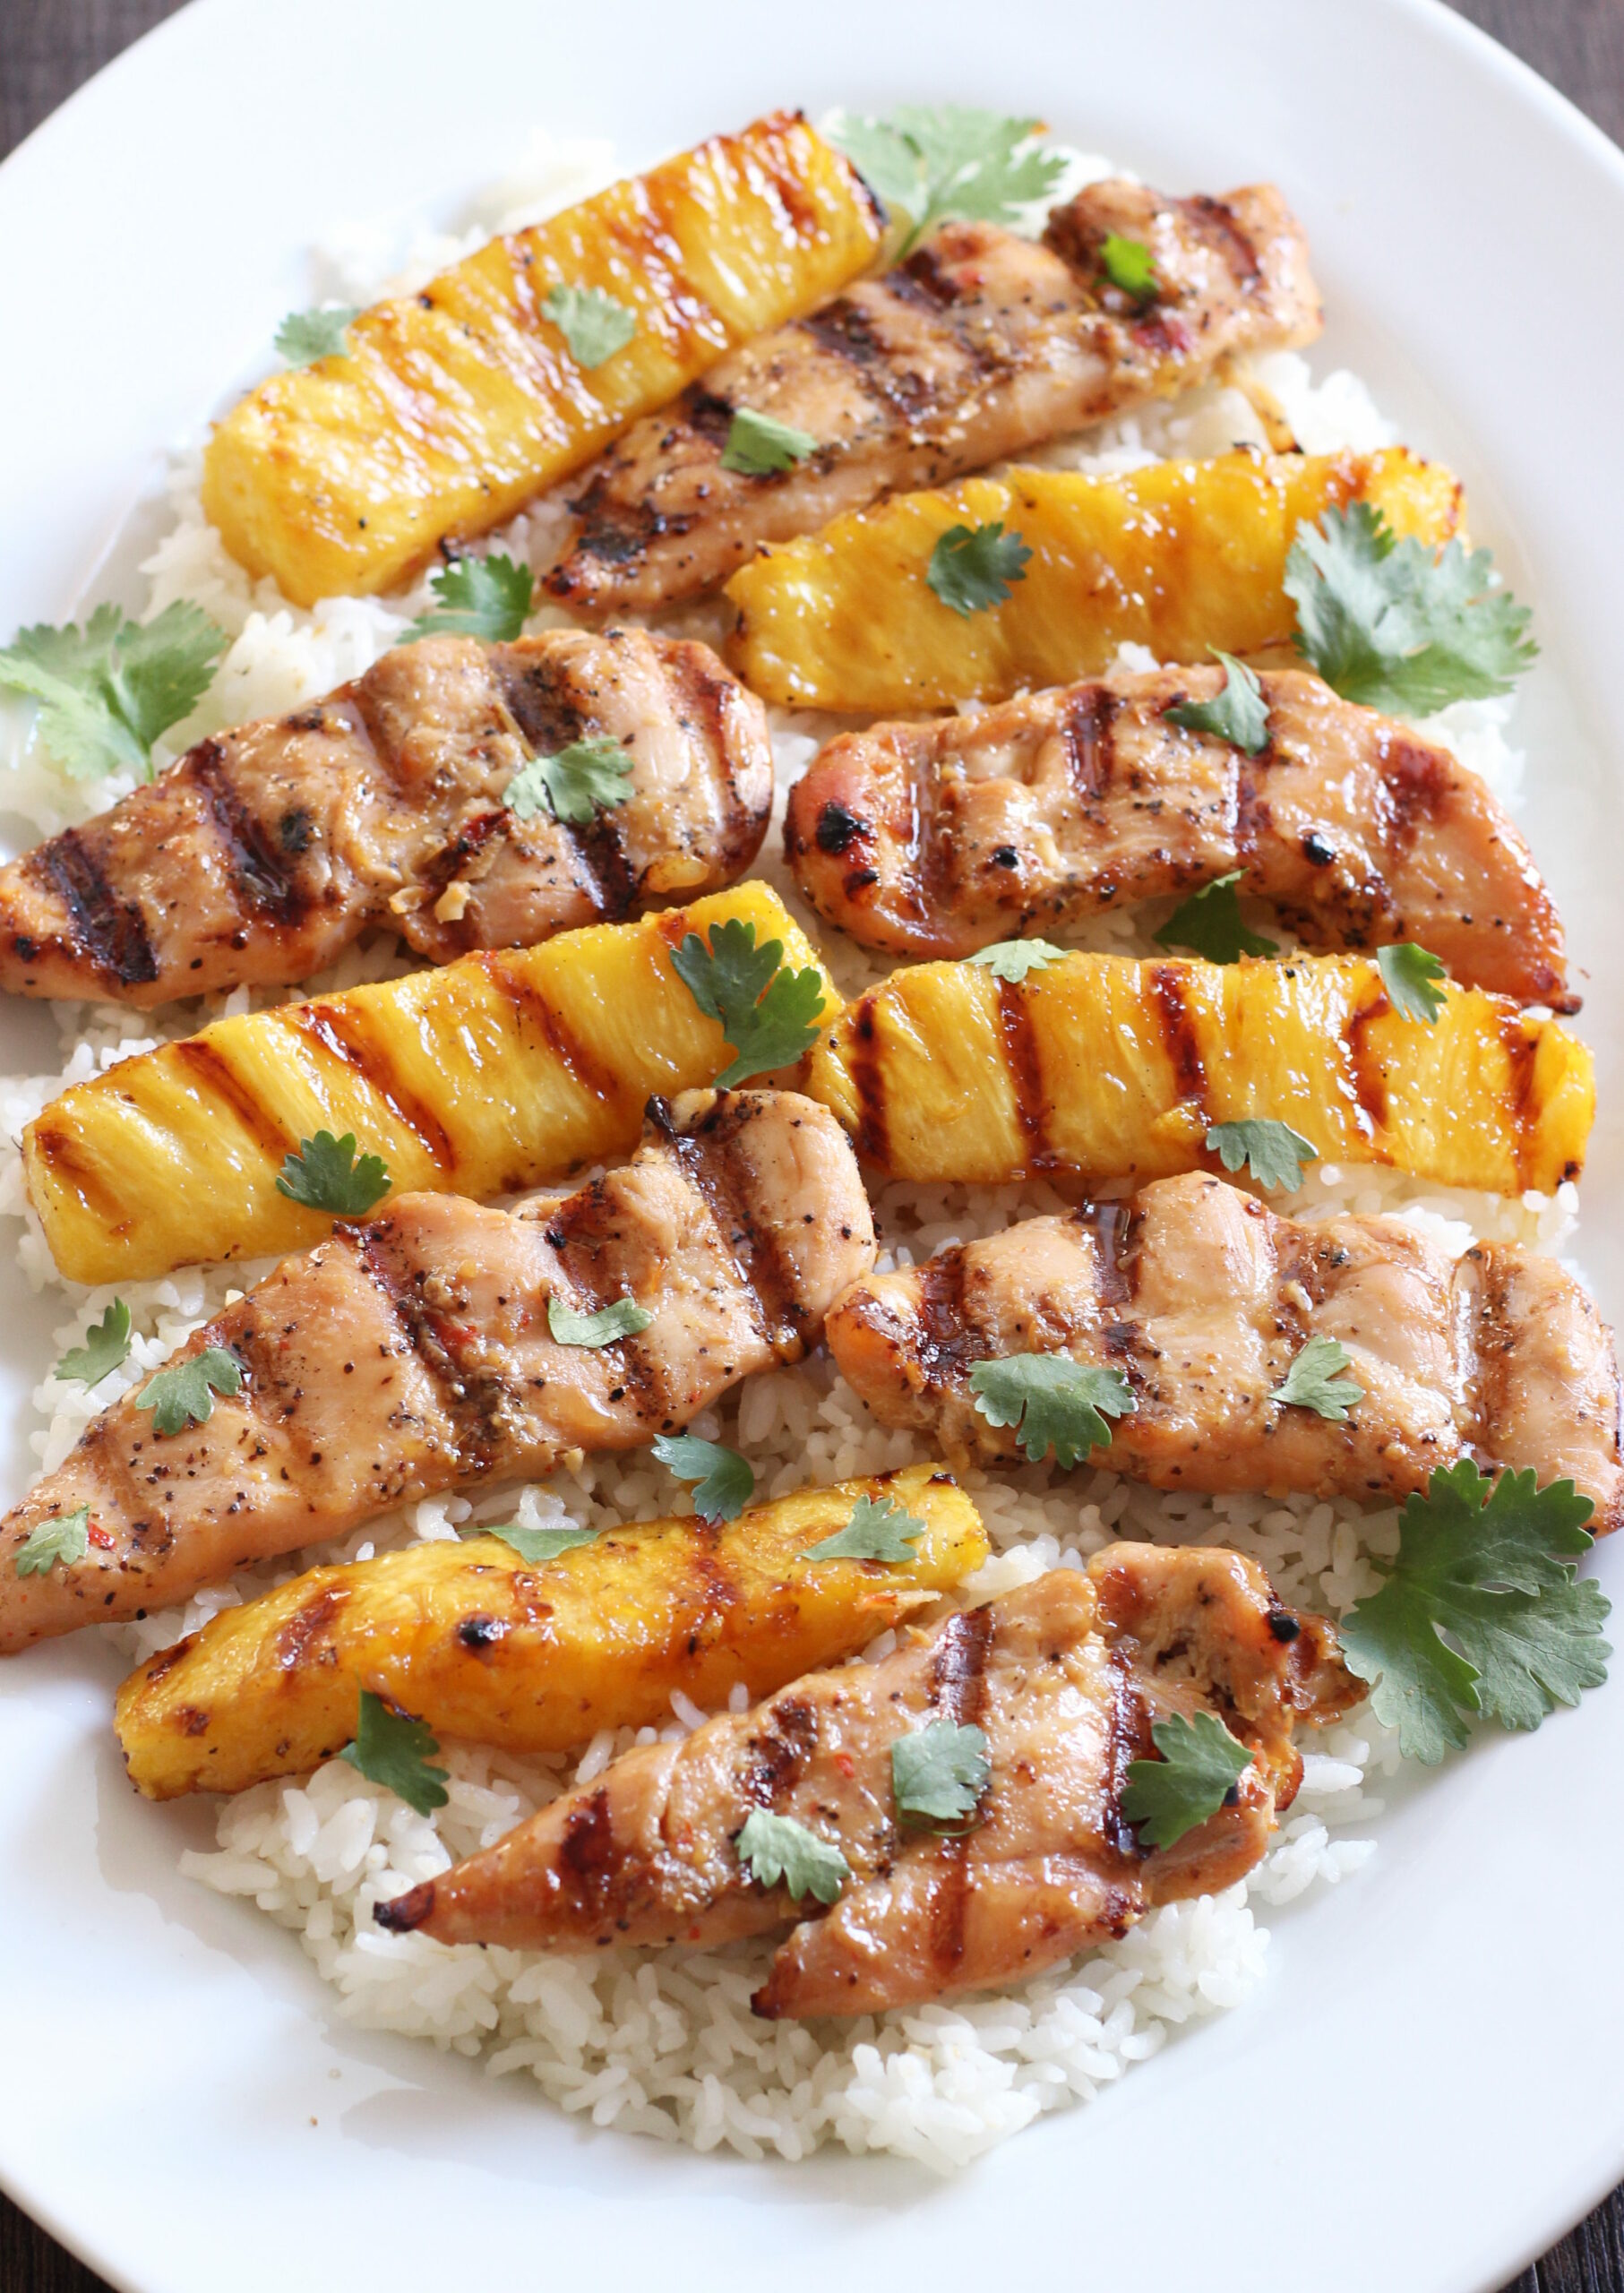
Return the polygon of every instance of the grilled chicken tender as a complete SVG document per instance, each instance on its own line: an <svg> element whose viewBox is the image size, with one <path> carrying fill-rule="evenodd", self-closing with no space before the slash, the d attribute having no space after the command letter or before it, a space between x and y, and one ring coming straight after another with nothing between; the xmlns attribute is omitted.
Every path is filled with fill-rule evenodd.
<svg viewBox="0 0 1624 2293"><path fill-rule="evenodd" d="M1123 1544L1096 1557L1087 1570L1058 1569L990 1605L959 1613L880 1663L810 1674L749 1713L716 1718L683 1742L638 1748L451 1872L376 1907L391 1931L423 1930L441 1940L580 1952L602 1945L712 1945L795 1924L752 2004L766 2017L859 2014L1013 1981L1125 1930L1155 1904L1227 1886L1256 1863L1302 1779L1293 1723L1332 1721L1365 1693L1342 1667L1329 1626L1282 1608L1256 1565L1229 1552ZM1130 1763L1151 1753L1156 1722L1210 1710L1254 1753L1228 1804L1168 1850L1142 1850L1121 1805ZM981 1729L992 1774L968 1828L949 1837L899 1816L892 1791L891 1747L903 1734L940 1721ZM756 1884L737 1855L737 1834L756 1808L791 1817L841 1848L852 1872L832 1908Z"/></svg>
<svg viewBox="0 0 1624 2293"><path fill-rule="evenodd" d="M294 983L321 970L370 924L392 923L417 953L441 963L474 949L531 945L569 927L621 918L648 902L717 889L742 875L762 843L772 796L772 757L764 709L705 646L622 630L551 631L500 646L444 637L394 648L364 675L307 709L203 741L152 785L0 870L0 987L32 995L112 999L141 1008L241 984ZM634 760L628 797L580 826L507 808L503 794L524 763L592 736L620 742Z"/></svg>
<svg viewBox="0 0 1624 2293"><path fill-rule="evenodd" d="M842 1372L881 1422L924 1430L956 1461L1012 1465L1024 1461L1016 1429L994 1427L975 1407L968 1376L977 1361L1029 1353L1119 1369L1138 1404L1088 1460L1166 1490L1308 1491L1379 1502L1425 1490L1432 1471L1470 1455L1488 1468L1534 1469L1542 1484L1567 1477L1594 1504L1594 1531L1610 1532L1624 1516L1618 1373L1612 1337L1584 1289L1553 1259L1514 1245L1477 1243L1454 1261L1402 1218L1348 1216L1298 1224L1212 1175L1192 1174L1153 1183L1130 1200L1085 1206L1069 1216L1038 1216L900 1272L863 1275L829 1313L826 1339ZM1340 1343L1362 1397L1341 1423L1273 1398L1304 1343L1318 1336Z"/></svg>
<svg viewBox="0 0 1624 2293"><path fill-rule="evenodd" d="M341 1227L308 1256L293 1258L193 1335L179 1359L225 1348L242 1370L242 1392L217 1399L208 1421L161 1437L131 1395L96 1419L67 1460L0 1523L0 1654L81 1626L167 1604L251 1561L331 1539L390 1507L492 1480L545 1474L584 1451L637 1447L687 1421L753 1370L798 1360L819 1336L828 1304L874 1260L872 1217L850 1148L827 1112L795 1094L745 1090L651 1102L646 1142L631 1164L573 1194L513 1215L446 1195L402 1195L372 1223ZM654 1318L640 1333L593 1347L551 1335L550 1303L589 1314L620 1299L632 1299ZM82 1561L22 1576L15 1557L34 1528L88 1506L90 1545Z"/></svg>
<svg viewBox="0 0 1624 2293"><path fill-rule="evenodd" d="M569 551L545 579L549 592L579 612L653 609L717 587L763 543L791 538L894 491L935 485L1142 401L1190 388L1231 355L1307 342L1319 332L1320 313L1303 236L1276 188L1262 185L1215 198L1172 199L1123 180L1095 183L1052 214L1041 244L984 223L947 222L898 266L727 356L663 413L644 417L572 481L569 505L580 522ZM721 462L734 414L745 408L814 436L818 448L791 468L759 477L727 470ZM1147 245L1156 261L1156 293L1142 305L1109 281L1100 251L1112 233Z"/></svg>
<svg viewBox="0 0 1624 2293"><path fill-rule="evenodd" d="M1460 981L1568 1011L1561 924L1520 833L1482 783L1449 752L1296 671L1263 674L1268 744L1253 758L1228 741L1170 723L1168 709L1216 698L1226 673L1216 666L1119 674L1029 696L971 717L876 726L829 742L791 794L784 840L798 883L817 909L867 946L916 958L959 957L1026 929L1059 928L1131 901L1176 894L1240 868L1245 892L1274 903L1283 923L1313 948L1352 950L1412 939L1435 952Z"/></svg>

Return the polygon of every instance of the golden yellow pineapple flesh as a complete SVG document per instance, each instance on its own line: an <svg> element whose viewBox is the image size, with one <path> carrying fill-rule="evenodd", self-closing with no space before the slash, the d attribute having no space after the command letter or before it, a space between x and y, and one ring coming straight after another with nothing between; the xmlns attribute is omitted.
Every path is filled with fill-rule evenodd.
<svg viewBox="0 0 1624 2293"><path fill-rule="evenodd" d="M1267 457L1238 452L1206 461L1165 461L1112 478L1029 468L907 495L837 519L817 534L766 550L726 585L740 620L729 648L732 663L761 696L777 703L853 711L915 711L974 697L988 700L1104 672L1123 641L1146 645L1160 660L1205 660L1210 645L1244 656L1290 644L1295 611L1283 587L1285 561L1299 525L1357 498L1379 506L1396 532L1440 545L1460 529L1460 486L1448 472L1396 449L1372 454ZM963 616L940 599L925 580L934 547L950 528L997 523L1033 553L1006 602Z"/></svg>
<svg viewBox="0 0 1624 2293"><path fill-rule="evenodd" d="M317 1242L331 1221L277 1191L284 1158L322 1129L384 1158L394 1193L427 1189L483 1198L549 1181L636 1145L648 1098L711 1082L729 1063L720 1024L704 1014L670 961L684 936L733 917L754 924L758 947L778 940L791 968L819 965L817 953L768 887L753 881L637 922L571 931L529 950L484 952L400 979L215 1022L194 1036L130 1059L54 1100L24 1131L25 1182L58 1266L71 1279L90 1284L155 1278L182 1264L259 1257ZM840 1003L825 974L825 1015Z"/></svg>
<svg viewBox="0 0 1624 2293"><path fill-rule="evenodd" d="M150 1799L202 1790L228 1792L315 1766L354 1738L362 1688L426 1721L437 1735L526 1751L562 1750L604 1728L652 1724L668 1718L674 1688L702 1705L719 1705L741 1680L754 1702L806 1671L835 1662L958 1584L987 1558L988 1544L975 1509L942 1467L925 1465L769 1501L713 1528L688 1516L626 1526L535 1563L496 1537L417 1544L369 1561L317 1568L243 1606L225 1610L186 1641L150 1659L120 1688L115 1721L133 1782ZM845 1528L860 1499L895 1506L924 1527L906 1561L807 1560L806 1550Z"/></svg>
<svg viewBox="0 0 1624 2293"><path fill-rule="evenodd" d="M1250 1117L1286 1121L1328 1163L1388 1164L1439 1183L1515 1195L1531 1188L1547 1193L1580 1171L1594 1110L1593 1062L1588 1048L1555 1021L1527 1016L1508 998L1451 985L1436 1024L1405 1017L1391 1005L1376 962L1353 956L1216 965L1192 959L1149 961L1077 952L1009 983L970 963L907 966L845 1010L812 1052L810 1090L835 1112L867 1160L889 1175L932 1181L997 1183L1048 1172L1088 1182L1219 1167L1203 1144L1209 1127Z"/></svg>
<svg viewBox="0 0 1624 2293"><path fill-rule="evenodd" d="M427 561L442 539L477 535L510 518L525 501L582 464L640 416L666 402L731 348L831 295L873 260L882 232L872 197L847 162L795 114L778 113L623 182L534 228L497 238L414 295L374 305L348 324L345 354L271 377L246 396L215 431L205 457L203 505L231 553L255 577L269 573L294 603L391 588ZM632 340L598 365L584 367L542 305L556 286L603 290L636 318Z"/></svg>

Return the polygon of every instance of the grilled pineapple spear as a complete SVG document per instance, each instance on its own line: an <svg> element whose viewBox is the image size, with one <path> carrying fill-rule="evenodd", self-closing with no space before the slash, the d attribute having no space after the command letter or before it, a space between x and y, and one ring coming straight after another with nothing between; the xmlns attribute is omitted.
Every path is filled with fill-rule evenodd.
<svg viewBox="0 0 1624 2293"><path fill-rule="evenodd" d="M1204 1144L1210 1127L1252 1117L1285 1121L1327 1162L1390 1164L1440 1183L1515 1195L1531 1188L1547 1193L1581 1169L1595 1101L1591 1052L1560 1024L1530 1017L1507 997L1451 985L1435 1023L1405 1016L1390 1001L1378 962L1362 957L1296 958L1288 962L1145 961L1077 951L1009 982L970 962L907 966L845 1010L812 1052L808 1089L831 1109L867 1159L888 1174L931 1181L999 1183L1048 1171L1090 1181L1218 1167Z"/></svg>
<svg viewBox="0 0 1624 2293"><path fill-rule="evenodd" d="M253 1258L320 1241L331 1222L277 1189L285 1158L322 1129L384 1159L392 1193L433 1189L483 1198L545 1182L636 1145L647 1100L714 1081L728 1062L724 1027L703 1011L671 962L683 938L733 919L753 925L758 949L778 940L789 968L820 967L817 953L768 887L751 882L642 921L571 931L528 950L479 953L405 978L215 1022L196 1035L130 1059L53 1100L23 1133L26 1186L59 1267L72 1280L92 1284L156 1278L181 1264ZM825 1017L840 1001L824 974Z"/></svg>
<svg viewBox="0 0 1624 2293"><path fill-rule="evenodd" d="M740 342L809 308L865 269L880 247L882 226L874 202L853 167L795 114L776 113L621 183L534 228L494 239L415 295L375 305L349 322L343 353L261 383L217 428L205 457L203 503L229 550L253 575L272 574L286 597L305 606L327 595L386 590L427 560L442 538L476 535L501 523L538 490L581 465L638 417L666 402ZM606 296L635 331L609 354L568 333L568 307L548 300L558 288Z"/></svg>
<svg viewBox="0 0 1624 2293"><path fill-rule="evenodd" d="M795 1495L750 1509L718 1527L682 1517L623 1527L534 1564L496 1536L420 1544L365 1562L315 1568L245 1605L221 1612L198 1633L149 1660L119 1689L115 1721L133 1782L156 1800L199 1790L236 1792L264 1779L310 1770L353 1739L363 1688L426 1721L437 1735L523 1751L561 1750L602 1730L668 1720L672 1690L714 1705L742 1680L754 1702L804 1671L835 1662L962 1582L988 1555L978 1513L943 1468L926 1465ZM840 1533L863 1504L886 1508L891 1528L914 1536L907 1559L807 1559L808 1549Z"/></svg>
<svg viewBox="0 0 1624 2293"><path fill-rule="evenodd" d="M816 535L766 550L726 586L740 616L729 658L760 695L778 703L855 711L913 711L974 697L988 700L1104 672L1124 640L1147 645L1160 660L1204 660L1210 646L1244 656L1290 643L1295 611L1283 587L1285 562L1299 524L1357 498L1379 507L1395 533L1441 545L1459 530L1462 489L1448 472L1397 449L1372 454L1265 457L1239 452L1200 462L1166 461L1112 478L1030 468L911 494L833 520ZM937 545L951 528L997 524L1032 553L1005 602L963 616L936 596L925 578Z"/></svg>

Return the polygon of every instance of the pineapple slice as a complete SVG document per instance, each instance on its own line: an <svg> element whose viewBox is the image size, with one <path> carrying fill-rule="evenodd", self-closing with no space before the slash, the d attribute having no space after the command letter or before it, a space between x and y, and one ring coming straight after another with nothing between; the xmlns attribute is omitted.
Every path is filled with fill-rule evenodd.
<svg viewBox="0 0 1624 2293"><path fill-rule="evenodd" d="M752 1508L714 1529L686 1516L624 1526L534 1565L497 1538L417 1544L365 1562L319 1567L211 1620L196 1635L147 1661L119 1688L115 1722L133 1782L156 1800L198 1790L236 1792L263 1779L311 1770L354 1738L361 1688L427 1722L436 1735L529 1752L561 1750L604 1729L666 1721L674 1688L701 1705L719 1705L740 1680L754 1703L804 1672L832 1663L958 1584L988 1557L978 1512L942 1466L928 1465L799 1493ZM892 1502L924 1526L909 1559L804 1561L805 1550L841 1530L862 1499Z"/></svg>
<svg viewBox="0 0 1624 2293"><path fill-rule="evenodd" d="M131 1058L52 1101L23 1133L25 1183L60 1269L87 1284L156 1278L182 1264L259 1257L318 1242L331 1222L276 1190L284 1157L322 1128L384 1158L395 1192L426 1189L486 1197L545 1182L636 1146L647 1099L711 1082L728 1062L721 1025L703 1013L669 959L685 934L735 917L755 924L758 946L778 940L790 967L821 966L816 951L768 887L754 881L638 922L571 931L529 950L482 952L394 981L215 1022L196 1035ZM839 998L825 973L824 1016L838 1010Z"/></svg>
<svg viewBox="0 0 1624 2293"><path fill-rule="evenodd" d="M818 534L766 550L726 586L741 618L728 650L733 664L763 698L785 705L870 712L917 711L974 697L988 700L1104 672L1125 640L1147 646L1159 660L1202 660L1211 645L1242 656L1290 644L1295 611L1281 583L1297 526L1357 498L1379 506L1396 532L1440 545L1461 530L1461 486L1448 472L1396 449L1368 455L1262 457L1239 452L1200 462L1166 461L1110 478L1028 467L907 495L836 519ZM963 617L937 598L924 579L934 545L950 527L996 522L1018 534L1033 554L1006 603Z"/></svg>
<svg viewBox="0 0 1624 2293"><path fill-rule="evenodd" d="M205 456L203 505L232 554L253 575L271 574L285 596L303 606L330 594L387 590L426 562L442 538L477 535L507 520L525 501L582 464L640 416L666 403L734 347L821 301L869 265L881 243L876 204L853 167L795 114L777 113L618 185L534 228L495 239L416 294L365 310L348 328L346 354L273 376L247 395L215 432ZM631 344L587 370L541 306L556 285L602 289L636 316Z"/></svg>
<svg viewBox="0 0 1624 2293"><path fill-rule="evenodd" d="M1439 1183L1516 1195L1530 1188L1547 1193L1580 1171L1594 1109L1592 1053L1559 1023L1530 1017L1507 997L1452 985L1436 1024L1406 1018L1391 1006L1376 961L1350 956L1216 965L1195 959L1146 961L1078 951L1010 983L970 963L935 963L904 968L846 1009L812 1051L809 1090L832 1109L867 1160L890 1177L997 1184L1043 1172L1090 1182L1219 1167L1203 1144L1209 1127L1249 1117L1285 1120L1329 1163L1391 1164Z"/></svg>

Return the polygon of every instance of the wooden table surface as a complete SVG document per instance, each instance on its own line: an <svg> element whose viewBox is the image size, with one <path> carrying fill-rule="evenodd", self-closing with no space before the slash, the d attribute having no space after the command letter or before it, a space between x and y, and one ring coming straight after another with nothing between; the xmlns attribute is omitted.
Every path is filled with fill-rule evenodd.
<svg viewBox="0 0 1624 2293"><path fill-rule="evenodd" d="M148 29L172 13L178 0L0 0L0 158L85 80ZM1455 0L1461 12L1522 56L1601 125L1615 140L1624 144L1624 0ZM1624 2293L1624 2188L1620 2190L1505 2293ZM101 2293L104 2285L0 2194L0 2293Z"/></svg>

